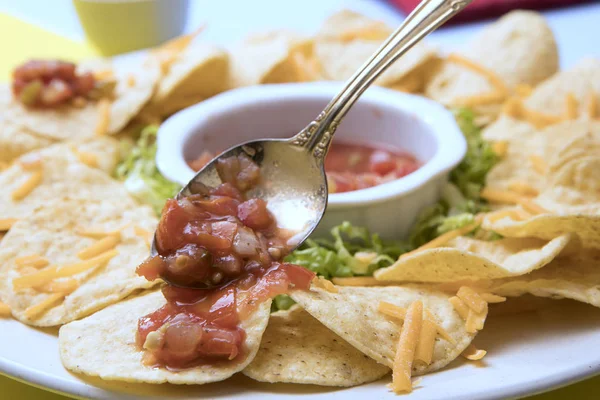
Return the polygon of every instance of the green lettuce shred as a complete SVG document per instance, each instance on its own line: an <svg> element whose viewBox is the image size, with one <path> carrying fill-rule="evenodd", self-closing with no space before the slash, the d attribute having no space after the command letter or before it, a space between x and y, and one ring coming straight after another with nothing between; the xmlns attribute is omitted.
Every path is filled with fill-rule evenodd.
<svg viewBox="0 0 600 400"><path fill-rule="evenodd" d="M179 185L168 180L159 172L155 162L155 158L157 149L156 138L158 127L157 125L148 125L142 131L140 137L134 146L129 151L124 159L116 168L115 175L118 179L124 180L125 187L131 194L139 200L152 206L156 213L160 214L166 200L176 195L181 188Z"/></svg>
<svg viewBox="0 0 600 400"><path fill-rule="evenodd" d="M377 269L386 267L394 263L400 255L410 250L407 243L400 242L384 241L376 234L371 234L366 228L354 226L348 222L344 223L331 229L331 238L309 239L298 249L286 257L285 261L303 266L328 279L335 277L369 276Z"/></svg>

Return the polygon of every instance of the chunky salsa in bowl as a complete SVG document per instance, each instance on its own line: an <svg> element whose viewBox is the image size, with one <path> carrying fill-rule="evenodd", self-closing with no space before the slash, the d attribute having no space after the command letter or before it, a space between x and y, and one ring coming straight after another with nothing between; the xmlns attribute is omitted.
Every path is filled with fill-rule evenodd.
<svg viewBox="0 0 600 400"><path fill-rule="evenodd" d="M399 179L417 170L420 165L416 158L407 152L392 146L369 143L334 141L331 146L325 161L325 169L327 176L329 193L344 193L373 187ZM205 150L195 159L188 161L188 165L196 172L200 170L216 155L209 151Z"/></svg>
<svg viewBox="0 0 600 400"><path fill-rule="evenodd" d="M222 184L213 188L202 187L196 194L168 201L163 210L155 238L157 254L149 258L137 268L137 272L149 280L162 278L167 283L162 290L167 302L162 308L141 318L138 323L137 344L145 350L144 360L147 365L179 369L215 362L232 361L244 356L246 334L240 325L260 304L278 295L287 293L293 289L308 289L315 274L302 267L284 262L283 258L293 249L287 242L295 233L277 228L277 222L262 199L247 197L246 192L261 180L260 168L245 154L220 160L217 168Z"/></svg>

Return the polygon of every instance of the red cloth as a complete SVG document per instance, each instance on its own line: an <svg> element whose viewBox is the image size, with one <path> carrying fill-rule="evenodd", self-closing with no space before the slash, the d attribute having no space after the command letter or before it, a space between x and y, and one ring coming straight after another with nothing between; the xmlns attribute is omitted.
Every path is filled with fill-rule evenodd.
<svg viewBox="0 0 600 400"><path fill-rule="evenodd" d="M452 19L450 23L470 21L480 19L498 16L514 9L541 9L570 6L593 1L595 0L474 0L468 7ZM407 14L414 9L421 0L387 0L392 4L399 8Z"/></svg>

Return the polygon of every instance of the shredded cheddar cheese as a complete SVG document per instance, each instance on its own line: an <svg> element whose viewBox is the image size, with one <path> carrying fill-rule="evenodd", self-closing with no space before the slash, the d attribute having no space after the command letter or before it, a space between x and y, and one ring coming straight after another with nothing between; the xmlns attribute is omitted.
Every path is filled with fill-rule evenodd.
<svg viewBox="0 0 600 400"><path fill-rule="evenodd" d="M107 133L110 123L110 104L111 106L109 99L104 98L99 101L98 106L99 117L95 132L98 135L103 135Z"/></svg>
<svg viewBox="0 0 600 400"><path fill-rule="evenodd" d="M21 167L22 168L27 171L35 171L41 169L43 166L43 161L42 157L38 154L30 154L19 158L18 162Z"/></svg>
<svg viewBox="0 0 600 400"><path fill-rule="evenodd" d="M136 225L135 227L134 225L134 231L135 235L136 235L143 238L148 247L151 247L152 239L153 234L149 231Z"/></svg>
<svg viewBox="0 0 600 400"><path fill-rule="evenodd" d="M502 108L502 113L508 116L519 120L522 116L522 104L519 98L512 97L507 100L504 104Z"/></svg>
<svg viewBox="0 0 600 400"><path fill-rule="evenodd" d="M562 121L562 117L545 114L522 107L521 111L524 119L538 129L544 128L550 125L558 123Z"/></svg>
<svg viewBox="0 0 600 400"><path fill-rule="evenodd" d="M4 219L0 219L0 231L8 231L18 220L14 218L8 218Z"/></svg>
<svg viewBox="0 0 600 400"><path fill-rule="evenodd" d="M130 87L130 88L135 86L136 82L135 76L133 75L129 75L127 79L127 86Z"/></svg>
<svg viewBox="0 0 600 400"><path fill-rule="evenodd" d="M45 299L39 303L31 306L26 309L24 313L26 317L30 319L44 313L54 306L58 302L65 298L67 296L63 293L56 293L52 294Z"/></svg>
<svg viewBox="0 0 600 400"><path fill-rule="evenodd" d="M0 302L0 317L7 317L11 315L11 308L7 304Z"/></svg>
<svg viewBox="0 0 600 400"><path fill-rule="evenodd" d="M96 155L92 153L88 152L81 151L74 146L73 145L71 149L73 152L77 157L80 162L92 168L97 168L99 165L98 159Z"/></svg>
<svg viewBox="0 0 600 400"><path fill-rule="evenodd" d="M501 91L493 91L483 94L463 97L456 99L453 103L458 106L467 107L471 107L501 103L506 97L506 93Z"/></svg>
<svg viewBox="0 0 600 400"><path fill-rule="evenodd" d="M109 250L113 249L120 243L121 239L121 235L112 235L104 238L78 253L78 257L83 260L86 260L99 255Z"/></svg>
<svg viewBox="0 0 600 400"><path fill-rule="evenodd" d="M594 92L590 91L589 96L588 94L587 111L588 116L591 120L596 118L597 108L598 108L597 101L597 97L596 97Z"/></svg>
<svg viewBox="0 0 600 400"><path fill-rule="evenodd" d="M479 293L479 295L482 299L488 303L499 303L507 301L506 297L499 296L491 293Z"/></svg>
<svg viewBox="0 0 600 400"><path fill-rule="evenodd" d="M530 85L524 84L517 84L514 89L515 94L520 97L525 97L529 96L532 92L534 88Z"/></svg>
<svg viewBox="0 0 600 400"><path fill-rule="evenodd" d="M72 278L67 278L63 280L54 280L35 288L37 290L48 293L71 293L77 289L80 284L76 279Z"/></svg>
<svg viewBox="0 0 600 400"><path fill-rule="evenodd" d="M504 157L506 154L508 150L508 142L506 141L497 141L492 144L492 149L496 155L497 154L500 157Z"/></svg>
<svg viewBox="0 0 600 400"><path fill-rule="evenodd" d="M415 355L415 361L417 361L429 365L431 364L433 356L433 352L435 344L435 339L437 335L437 330L435 324L431 321L427 319L423 319L421 333L418 342Z"/></svg>
<svg viewBox="0 0 600 400"><path fill-rule="evenodd" d="M477 349L474 345L470 344L463 352L461 355L462 356L467 359L473 361L478 361L482 359L487 353L486 351L481 349Z"/></svg>
<svg viewBox="0 0 600 400"><path fill-rule="evenodd" d="M336 278L332 278L332 282L337 285L344 286L377 286L384 285L386 281L380 281L372 277L350 277Z"/></svg>
<svg viewBox="0 0 600 400"><path fill-rule="evenodd" d="M42 182L43 176L43 171L39 170L32 173L30 177L19 187L12 192L11 196L13 201L18 201L23 199L29 194Z"/></svg>
<svg viewBox="0 0 600 400"><path fill-rule="evenodd" d="M406 315L406 309L402 307L383 301L381 301L378 306L378 311L386 315L399 320L403 321ZM448 332L444 329L436 322L435 318L428 309L424 309L425 314L427 319L434 325L438 334L445 340L452 344L455 344L455 340L450 336Z"/></svg>
<svg viewBox="0 0 600 400"><path fill-rule="evenodd" d="M481 223L480 221L476 219L476 222L454 230L445 233L441 235L436 238L412 251L403 254L400 258L401 259L425 250L434 248L439 247L445 244L451 240L469 233L479 227Z"/></svg>
<svg viewBox="0 0 600 400"><path fill-rule="evenodd" d="M459 298L455 296L454 296L449 299L449 301L460 316L462 319L466 321L468 317L469 313L469 309L467 305Z"/></svg>
<svg viewBox="0 0 600 400"><path fill-rule="evenodd" d="M526 210L531 213L536 214L543 214L549 212L543 208L535 203L529 198L510 191L504 191L487 188L484 188L480 194L481 197L491 202L513 204L517 204L522 206Z"/></svg>
<svg viewBox="0 0 600 400"><path fill-rule="evenodd" d="M487 303L485 303L485 309L483 312L479 313L472 309L469 310L466 322L466 331L469 333L475 333L480 330L483 329L486 316L487 316L488 308Z"/></svg>
<svg viewBox="0 0 600 400"><path fill-rule="evenodd" d="M508 186L509 190L525 196L536 196L540 193L537 189L526 183L521 181L511 181Z"/></svg>
<svg viewBox="0 0 600 400"><path fill-rule="evenodd" d="M63 277L67 277L81 273L93 268L103 265L109 261L119 253L113 249L90 259L81 262L60 267L56 266L49 266L35 273L18 277L13 280L13 286L15 290L40 286L52 280Z"/></svg>
<svg viewBox="0 0 600 400"><path fill-rule="evenodd" d="M312 280L314 285L332 293L336 293L338 292L338 288L330 281L321 276L316 277Z"/></svg>
<svg viewBox="0 0 600 400"><path fill-rule="evenodd" d="M110 80L114 79L114 73L112 69L105 69L103 70L99 70L94 72L93 74L96 80Z"/></svg>
<svg viewBox="0 0 600 400"><path fill-rule="evenodd" d="M505 97L509 92L507 87L502 79L495 73L489 69L460 55L453 53L448 56L447 61L458 64L475 72L485 77L490 83L498 92L503 93Z"/></svg>
<svg viewBox="0 0 600 400"><path fill-rule="evenodd" d="M26 267L43 268L49 265L49 260L36 254L32 255L15 258L14 262L19 268Z"/></svg>
<svg viewBox="0 0 600 400"><path fill-rule="evenodd" d="M578 116L578 102L577 100L572 93L570 93L566 96L565 101L565 115L566 119L576 119Z"/></svg>
<svg viewBox="0 0 600 400"><path fill-rule="evenodd" d="M398 345L393 364L392 375L392 388L395 393L410 393L412 390L412 384L411 380L412 372L412 367L417 346L422 327L423 315L423 306L421 301L416 301L411 304L407 310Z"/></svg>
<svg viewBox="0 0 600 400"><path fill-rule="evenodd" d="M532 166L535 171L541 174L545 174L548 168L548 166L544 159L538 155L533 154L528 157L528 159Z"/></svg>
<svg viewBox="0 0 600 400"><path fill-rule="evenodd" d="M457 297L461 299L467 306L476 312L479 313L483 312L487 304L477 292L468 286L464 286L459 289L457 293Z"/></svg>

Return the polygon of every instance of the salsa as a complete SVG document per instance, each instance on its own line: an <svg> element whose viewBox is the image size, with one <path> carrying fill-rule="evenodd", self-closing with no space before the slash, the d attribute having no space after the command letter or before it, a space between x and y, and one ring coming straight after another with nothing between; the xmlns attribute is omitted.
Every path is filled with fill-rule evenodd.
<svg viewBox="0 0 600 400"><path fill-rule="evenodd" d="M200 364L235 359L244 354L245 333L239 325L257 306L266 300L294 289L308 289L315 274L302 267L281 261L291 251L288 242L290 233L278 228L274 217L267 208L267 203L261 199L247 198L246 192L260 181L260 168L244 154L219 161L217 169L223 183L215 188L204 188L203 192L179 199L171 199L165 205L156 234L157 255L148 259L138 267L137 273L151 280L162 278L168 283L162 290L168 303L160 309L140 319L138 325L137 344L146 351L145 362L149 365L165 366L169 368L180 369Z"/></svg>
<svg viewBox="0 0 600 400"><path fill-rule="evenodd" d="M360 144L340 142L334 142L331 146L325 161L325 169L328 181L329 193L339 193L365 189L401 178L417 170L420 166L415 157L398 149L388 148L384 149L365 144ZM187 163L193 170L198 171L212 160L214 154L208 151L203 151L198 158Z"/></svg>
<svg viewBox="0 0 600 400"><path fill-rule="evenodd" d="M16 99L26 106L34 108L53 108L70 102L82 104L87 99L94 99L108 95L114 90L115 83L110 81L98 81L91 72L77 73L75 64L58 60L31 60L19 66L13 71L12 92Z"/></svg>

